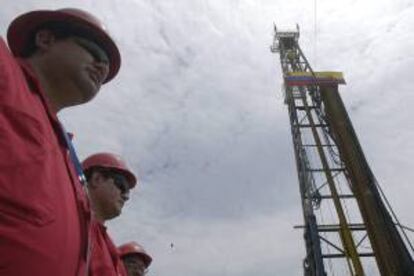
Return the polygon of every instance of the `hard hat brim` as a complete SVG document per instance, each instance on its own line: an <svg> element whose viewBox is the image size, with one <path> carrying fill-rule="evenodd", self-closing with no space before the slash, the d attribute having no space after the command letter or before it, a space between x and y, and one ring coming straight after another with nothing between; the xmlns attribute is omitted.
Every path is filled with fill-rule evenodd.
<svg viewBox="0 0 414 276"><path fill-rule="evenodd" d="M66 23L70 26L75 28L82 32L87 38L92 40L100 46L108 55L110 64L109 65L109 73L104 83L108 82L115 77L119 70L121 62L121 57L117 46L110 36L102 29L86 20L63 11L38 10L26 13L14 19L9 26L7 34L7 38L10 49L15 56L22 56L26 47L33 34L33 32L43 25L50 22L59 22Z"/></svg>
<svg viewBox="0 0 414 276"><path fill-rule="evenodd" d="M96 153L86 158L82 163L82 169L86 172L94 168L100 168L107 169L119 172L125 176L131 189L135 187L137 183L137 179L133 172L129 169L125 162L121 158L121 157L115 154L106 152L99 152L101 153Z"/></svg>

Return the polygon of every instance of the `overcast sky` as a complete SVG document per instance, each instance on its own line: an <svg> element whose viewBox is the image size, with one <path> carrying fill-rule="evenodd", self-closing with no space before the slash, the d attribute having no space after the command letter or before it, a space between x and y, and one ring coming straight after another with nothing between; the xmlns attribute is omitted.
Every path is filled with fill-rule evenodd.
<svg viewBox="0 0 414 276"><path fill-rule="evenodd" d="M281 28L293 28L297 22L301 28L300 44L315 70L330 70L343 71L348 84L341 87L340 91L371 167L403 224L414 227L414 219L412 215L414 190L413 184L414 132L412 120L414 113L413 73L414 63L414 0L319 0L315 1L249 0L95 0L54 1L50 0L4 0L0 13L1 36L5 35L8 24L16 15L30 10L75 7L86 9L104 20L120 48L123 60L121 71L115 80L104 86L97 98L85 105L63 111L60 115L67 128L75 133L75 143L81 159L98 151L110 151L121 154L138 174L140 182L121 216L109 224L109 230L117 244L134 239L143 244L155 259L148 275L240 276L301 275L304 248L301 231L292 227L302 223L300 199L286 106L283 102L280 60L268 50L273 38L273 21Z"/></svg>

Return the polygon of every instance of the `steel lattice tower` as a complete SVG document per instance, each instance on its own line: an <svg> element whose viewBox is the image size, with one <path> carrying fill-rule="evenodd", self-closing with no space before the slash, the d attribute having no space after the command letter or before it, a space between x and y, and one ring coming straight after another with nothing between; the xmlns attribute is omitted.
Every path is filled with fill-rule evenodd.
<svg viewBox="0 0 414 276"><path fill-rule="evenodd" d="M270 51L280 54L280 61L285 81L284 92L290 120L304 220L304 236L306 248L306 256L303 263L305 276L317 276L334 274L339 275L396 275L401 276L414 275L414 265L411 255L406 246L409 240L403 241L402 237L406 238L405 234L398 229L383 202L374 176L370 169L338 92L338 84L334 82L327 84L321 84L298 44L299 34L299 26L295 31L281 32L275 27L274 41ZM315 80L309 85L287 85L286 78L289 74L303 72Z"/></svg>

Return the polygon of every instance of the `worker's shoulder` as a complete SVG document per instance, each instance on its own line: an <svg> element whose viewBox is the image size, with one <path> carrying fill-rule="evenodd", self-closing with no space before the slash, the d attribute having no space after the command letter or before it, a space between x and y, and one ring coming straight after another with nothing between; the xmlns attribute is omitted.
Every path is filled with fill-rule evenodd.
<svg viewBox="0 0 414 276"><path fill-rule="evenodd" d="M22 68L18 61L9 50L3 38L0 36L0 102L1 112L3 116L15 117L19 117L37 121L42 117L42 111L43 109L41 100L30 90ZM20 114L22 116L17 116L16 114Z"/></svg>
<svg viewBox="0 0 414 276"><path fill-rule="evenodd" d="M16 70L20 72L20 69L16 59L12 54L7 45L4 39L0 36L0 81L2 81L3 87L5 81L9 80L10 77L16 77Z"/></svg>
<svg viewBox="0 0 414 276"><path fill-rule="evenodd" d="M0 47L4 47L3 46L7 47L6 44L6 43L3 37L1 35L0 38Z"/></svg>
<svg viewBox="0 0 414 276"><path fill-rule="evenodd" d="M19 63L19 60L12 54L7 45L4 39L0 36L0 89L2 93L0 93L0 98L9 97L14 94L23 89L27 89L26 81L24 75L23 71ZM6 91L12 92L14 93L6 93ZM4 104L4 101L0 102Z"/></svg>
<svg viewBox="0 0 414 276"><path fill-rule="evenodd" d="M9 49L4 39L0 35L0 58L1 58L0 62L4 63L4 58L13 58Z"/></svg>

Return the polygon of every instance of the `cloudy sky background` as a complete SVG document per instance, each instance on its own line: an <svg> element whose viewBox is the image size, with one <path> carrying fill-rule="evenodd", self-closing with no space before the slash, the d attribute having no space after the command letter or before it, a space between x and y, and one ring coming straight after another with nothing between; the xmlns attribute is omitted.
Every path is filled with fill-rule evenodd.
<svg viewBox="0 0 414 276"><path fill-rule="evenodd" d="M414 47L414 0L400 0L285 1L279 0L179 0L95 0L71 1L31 0L4 1L0 13L0 31L4 37L9 22L18 14L34 9L52 9L66 7L77 7L89 10L104 20L119 45L123 58L123 65L117 78L105 87L92 103L63 111L60 116L69 130L75 132L76 144L81 159L96 151L111 151L123 155L140 177L140 188L133 192L122 216L108 225L116 243L136 240L142 243L155 258L148 275L242 276L247 275L301 275L304 249L301 230L292 230L302 219L297 180L286 107L283 103L281 73L278 56L270 53L269 48L273 38L273 21L281 28L293 28L297 22L301 28L300 44L315 70L332 70L343 71L348 84L340 90L366 155L377 178L403 223L413 228L413 187L414 129L412 125L414 97L413 89Z"/></svg>

